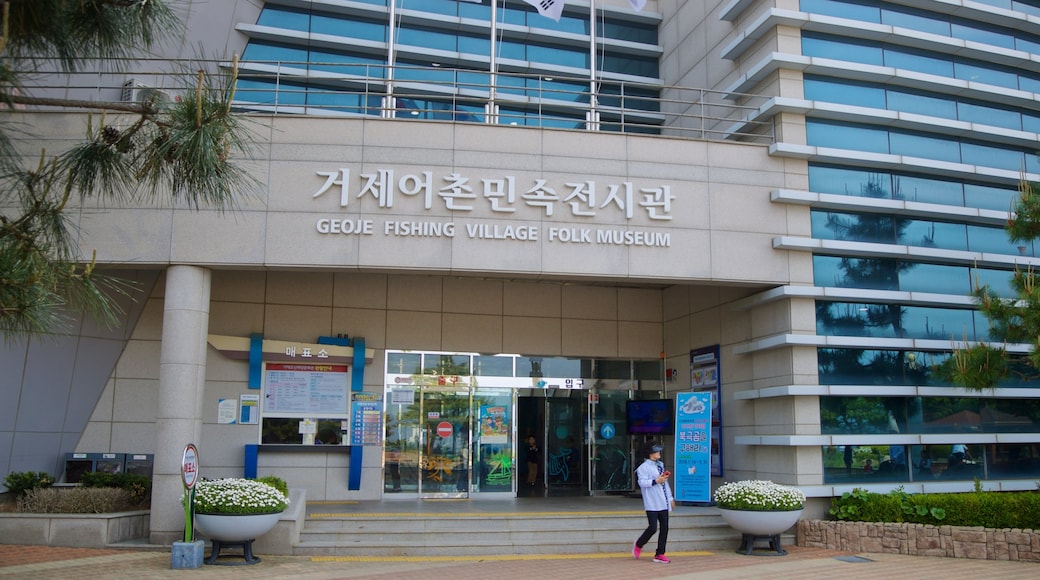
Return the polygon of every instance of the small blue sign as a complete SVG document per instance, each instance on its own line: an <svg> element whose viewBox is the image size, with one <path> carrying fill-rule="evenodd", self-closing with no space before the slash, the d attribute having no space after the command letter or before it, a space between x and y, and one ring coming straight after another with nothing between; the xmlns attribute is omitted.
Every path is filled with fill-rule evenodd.
<svg viewBox="0 0 1040 580"><path fill-rule="evenodd" d="M603 423L600 428L600 434L603 438L608 440L613 438L616 432L616 429L612 423Z"/></svg>

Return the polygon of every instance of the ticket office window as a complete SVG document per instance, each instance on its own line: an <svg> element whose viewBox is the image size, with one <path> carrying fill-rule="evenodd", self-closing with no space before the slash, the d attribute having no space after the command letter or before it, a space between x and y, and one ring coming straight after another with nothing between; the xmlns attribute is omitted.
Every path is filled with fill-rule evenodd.
<svg viewBox="0 0 1040 580"><path fill-rule="evenodd" d="M349 445L349 375L347 365L323 364L265 363L263 375L260 440L262 444Z"/></svg>

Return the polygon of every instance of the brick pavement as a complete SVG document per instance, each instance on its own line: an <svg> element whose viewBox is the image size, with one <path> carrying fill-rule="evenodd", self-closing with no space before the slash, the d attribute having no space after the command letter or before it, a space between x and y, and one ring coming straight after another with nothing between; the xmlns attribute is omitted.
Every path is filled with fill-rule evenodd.
<svg viewBox="0 0 1040 580"><path fill-rule="evenodd" d="M260 563L251 566L206 565L196 570L171 570L169 551L115 549L57 548L0 544L0 579L61 579L93 577L121 579L222 578L250 576L251 580L276 579L313 580L352 579L396 579L421 575L432 579L473 580L532 578L619 580L650 576L656 580L677 579L720 580L804 579L869 580L910 577L949 580L974 580L998 577L1002 580L1034 580L1040 577L1040 563L939 558L887 554L853 554L824 549L789 546L787 556L743 556L732 551L671 553L672 565L653 564L648 557L636 562L627 554L535 555L424 558L321 558L262 555Z"/></svg>

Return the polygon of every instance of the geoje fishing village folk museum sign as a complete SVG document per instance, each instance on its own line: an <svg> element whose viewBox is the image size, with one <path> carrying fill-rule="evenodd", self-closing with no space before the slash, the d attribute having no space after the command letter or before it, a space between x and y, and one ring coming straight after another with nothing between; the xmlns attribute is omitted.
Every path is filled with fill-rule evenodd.
<svg viewBox="0 0 1040 580"><path fill-rule="evenodd" d="M443 219L385 219L381 222L368 217L331 216L317 218L315 225L318 234L328 235L451 238L462 235L472 239L573 244L591 244L664 248L671 247L671 232L638 229L567 225L555 226L538 223L558 215L567 220L595 221L598 216L610 214L613 220L620 216L627 221L643 215L651 223L670 226L673 196L669 185L639 186L631 182L601 184L591 179L553 184L544 179L535 179L530 183L518 184L515 176L474 179L456 173L440 176L435 180L431 170L397 176L393 169L381 169L372 173L360 173L353 182L350 169L340 168L335 170L315 172L325 181L312 195L312 199L339 194L339 207L346 208L355 200L372 198L380 209L391 212L396 208L405 208L414 215L417 211L433 212L435 207L456 212L475 212L480 209L504 218L515 217L517 222L494 220L464 224L460 228L454 221Z"/></svg>

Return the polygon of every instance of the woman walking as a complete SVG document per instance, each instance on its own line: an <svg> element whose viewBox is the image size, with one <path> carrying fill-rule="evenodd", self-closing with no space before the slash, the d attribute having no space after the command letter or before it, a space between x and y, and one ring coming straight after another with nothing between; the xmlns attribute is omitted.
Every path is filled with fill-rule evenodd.
<svg viewBox="0 0 1040 580"><path fill-rule="evenodd" d="M645 460L636 470L637 481L641 491L648 522L648 526L633 544L632 553L635 559L639 558L643 547L647 544L654 534L660 530L653 562L667 564L671 561L666 555L666 548L669 525L669 513L675 506L674 496L669 484L670 472L666 471L661 460L662 446L651 442L646 445L644 456Z"/></svg>

